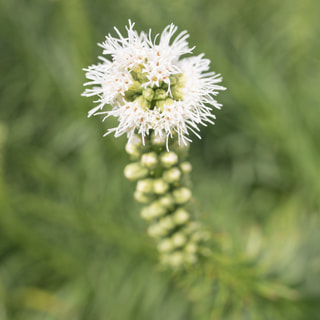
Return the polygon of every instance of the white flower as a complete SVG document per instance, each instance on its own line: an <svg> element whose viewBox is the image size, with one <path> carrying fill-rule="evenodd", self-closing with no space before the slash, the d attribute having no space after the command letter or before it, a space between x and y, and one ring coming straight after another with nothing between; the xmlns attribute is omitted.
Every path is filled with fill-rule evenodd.
<svg viewBox="0 0 320 320"><path fill-rule="evenodd" d="M112 116L116 117L119 122L118 126L108 130L106 134L113 132L117 137L126 133L130 141L135 133L141 135L143 142L146 135L153 133L154 137L168 140L173 134L177 134L179 141L185 144L191 140L187 137L190 130L199 137L199 124L213 123L215 116L211 113L212 107L219 108L223 106L214 99L219 90L225 90L225 88L217 84L223 79L220 75L213 72L208 72L210 60L203 58L203 54L191 57L181 58L181 56L192 53L193 48L190 48L186 40L189 36L186 31L181 32L174 40L172 38L178 28L172 24L167 26L161 34L152 39L150 30L148 35L142 31L139 35L134 29L134 24L129 20L126 37L115 28L118 38L113 37L109 34L104 42L100 45L103 49L103 54L109 56L110 60L100 56L101 63L90 66L86 69L86 76L90 81L84 84L92 87L81 94L88 97L98 95L97 106L90 111L89 115L105 114L105 118ZM111 105L111 110L103 111L105 105Z"/></svg>

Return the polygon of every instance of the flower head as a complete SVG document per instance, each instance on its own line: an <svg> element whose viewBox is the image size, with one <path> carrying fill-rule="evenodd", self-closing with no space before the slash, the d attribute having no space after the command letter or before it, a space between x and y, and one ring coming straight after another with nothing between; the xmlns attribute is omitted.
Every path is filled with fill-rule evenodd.
<svg viewBox="0 0 320 320"><path fill-rule="evenodd" d="M161 34L152 39L151 30L148 35L143 32L139 33L134 30L134 24L129 19L129 26L125 27L128 35L124 36L115 28L118 38L113 37L109 34L104 42L100 45L103 49L103 54L109 56L110 60L100 56L101 63L90 66L86 69L86 76L90 81L84 84L92 86L84 91L83 95L88 97L96 95L100 98L96 101L98 105L89 112L89 116L99 114L104 114L106 118L112 116L116 117L119 123L117 127L108 130L106 134L114 132L116 137L126 134L130 141L136 132L141 135L142 140L152 132L161 139L165 140L176 133L180 142L185 144L191 140L187 137L190 130L200 137L197 132L199 123L206 126L206 122L212 123L215 116L211 113L212 107L219 109L222 105L217 102L214 97L218 94L218 90L226 90L218 84L222 79L221 75L213 72L208 72L210 61L203 58L203 54L191 57L181 58L181 56L192 53L193 48L189 48L189 44L186 40L189 36L185 30L172 39L178 28L172 24L167 26ZM105 105L111 105L111 110L104 111Z"/></svg>

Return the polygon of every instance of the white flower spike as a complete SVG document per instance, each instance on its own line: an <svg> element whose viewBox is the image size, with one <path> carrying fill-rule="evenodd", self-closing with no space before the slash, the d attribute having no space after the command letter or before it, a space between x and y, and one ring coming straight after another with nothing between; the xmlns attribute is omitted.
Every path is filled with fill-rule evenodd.
<svg viewBox="0 0 320 320"><path fill-rule="evenodd" d="M211 113L212 107L220 109L221 105L213 98L218 94L218 90L226 90L223 86L218 85L222 80L221 75L214 72L208 72L210 60L203 58L203 54L191 57L181 58L181 56L192 53L193 48L189 48L189 44L186 40L189 36L186 31L181 32L174 40L172 39L178 28L172 24L166 27L161 34L152 39L150 30L148 35L142 31L139 35L134 29L134 24L130 20L125 37L115 28L118 38L113 37L109 34L104 42L100 45L103 49L103 54L111 57L111 61L103 57L99 57L101 63L85 68L86 76L90 81L84 84L91 86L82 95L88 97L98 95L98 105L89 112L89 115L105 114L105 118L112 116L116 117L119 122L118 126L108 130L106 134L114 132L116 137L126 134L130 142L135 133L141 135L143 142L145 137L153 132L154 136L168 140L173 134L177 134L179 142L185 144L191 140L187 137L190 131L200 138L198 124L212 123L215 116ZM110 105L112 109L105 111L104 109L106 105Z"/></svg>

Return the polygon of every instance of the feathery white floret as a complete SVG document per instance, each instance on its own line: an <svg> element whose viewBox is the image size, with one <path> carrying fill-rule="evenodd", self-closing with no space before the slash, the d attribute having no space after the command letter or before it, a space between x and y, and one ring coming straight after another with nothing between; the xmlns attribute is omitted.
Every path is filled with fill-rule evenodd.
<svg viewBox="0 0 320 320"><path fill-rule="evenodd" d="M175 133L179 136L179 143L185 143L192 141L188 137L190 131L199 137L199 124L213 123L214 116L211 112L213 107L220 109L222 105L214 99L219 90L226 90L218 84L222 81L221 75L213 72L208 72L210 60L203 58L203 54L182 59L181 56L193 53L186 40L189 36L185 30L172 39L178 28L171 23L166 28L152 40L151 29L148 35L144 32L138 33L134 28L134 24L129 19L129 26L125 27L128 35L124 36L115 28L118 38L114 37L109 34L104 42L100 45L103 49L103 54L109 56L110 61L104 57L99 57L101 63L85 68L86 76L89 80L84 86L92 86L84 91L83 96L98 96L97 106L89 111L89 115L105 114L105 118L112 116L117 118L119 122L118 126L108 130L106 134L113 133L116 137L126 134L130 140L136 132L141 135L142 140L153 131L155 137L167 139ZM106 105L111 105L111 110L104 111Z"/></svg>

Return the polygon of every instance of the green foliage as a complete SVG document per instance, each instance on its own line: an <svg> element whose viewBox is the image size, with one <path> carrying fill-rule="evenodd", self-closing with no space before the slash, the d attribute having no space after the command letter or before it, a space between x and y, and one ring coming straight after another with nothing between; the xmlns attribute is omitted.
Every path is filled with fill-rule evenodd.
<svg viewBox="0 0 320 320"><path fill-rule="evenodd" d="M320 44L318 40L320 3L314 0L255 1L243 0L212 1L204 0L149 1L139 0L101 1L78 0L0 0L1 74L0 91L0 320L66 319L70 320L183 319L227 319L317 320L320 312L320 252L319 243L320 183L319 174L320 152L319 97L318 93ZM205 52L215 71L222 73L227 91L219 95L225 108L217 112L217 125L202 129L202 140L193 139L190 152L194 170L192 177L198 219L203 220L212 231L212 259L183 274L171 274L158 270L156 249L145 233L145 226L138 215L139 207L132 199L133 188L121 174L128 160L124 150L125 138L101 137L113 119L102 123L96 118L86 119L87 112L92 106L92 101L80 97L84 75L81 68L96 62L96 56L102 53L96 45L116 26L123 30L128 18L136 22L137 30L146 30L150 27L157 33L171 21L190 32L190 45L196 45L195 54Z"/></svg>

